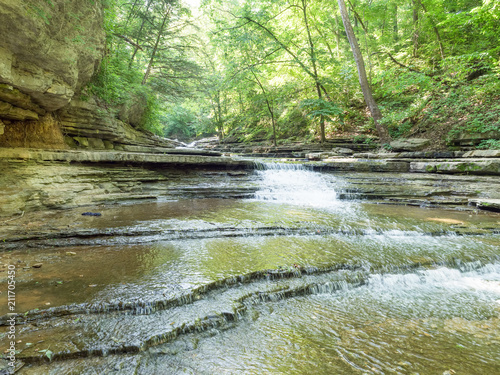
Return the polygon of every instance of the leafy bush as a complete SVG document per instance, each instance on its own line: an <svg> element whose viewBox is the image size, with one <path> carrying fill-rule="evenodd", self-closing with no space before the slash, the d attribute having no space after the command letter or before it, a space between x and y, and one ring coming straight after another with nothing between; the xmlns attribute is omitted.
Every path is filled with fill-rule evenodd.
<svg viewBox="0 0 500 375"><path fill-rule="evenodd" d="M500 150L500 140L496 139L489 139L481 142L477 147L477 148L482 149L491 149Z"/></svg>
<svg viewBox="0 0 500 375"><path fill-rule="evenodd" d="M99 70L88 85L88 91L101 100L108 109L118 111L119 106L135 98L143 98L147 106L145 110L144 120L141 124L141 127L154 133L160 135L163 133L163 127L160 121L161 109L160 103L157 96L149 86L142 85L142 72L136 69L130 68L128 64L128 53L119 50L104 59Z"/></svg>

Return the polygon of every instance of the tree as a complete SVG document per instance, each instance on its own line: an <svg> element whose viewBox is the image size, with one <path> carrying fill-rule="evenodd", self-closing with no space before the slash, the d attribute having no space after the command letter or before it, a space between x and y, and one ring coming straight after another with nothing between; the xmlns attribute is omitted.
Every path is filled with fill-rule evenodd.
<svg viewBox="0 0 500 375"><path fill-rule="evenodd" d="M365 66L362 54L351 24L344 0L338 0L339 7L346 34L349 41L357 68L358 72L359 81L365 100L375 124L379 137L382 143L387 143L391 140L387 127L380 123L382 116L381 112L373 96L372 91L367 78Z"/></svg>

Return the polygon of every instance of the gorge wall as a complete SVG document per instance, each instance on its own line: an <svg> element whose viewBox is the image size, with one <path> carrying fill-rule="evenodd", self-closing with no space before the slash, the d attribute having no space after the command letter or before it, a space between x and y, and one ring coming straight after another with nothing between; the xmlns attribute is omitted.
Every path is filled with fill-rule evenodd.
<svg viewBox="0 0 500 375"><path fill-rule="evenodd" d="M62 133L58 130L56 111L68 105L71 101L89 81L97 69L104 53L105 43L105 35L103 27L103 9L100 1L84 0L25 0L1 0L0 5L0 90L0 146L64 147Z"/></svg>
<svg viewBox="0 0 500 375"><path fill-rule="evenodd" d="M160 148L176 147L176 143L134 128L122 114L116 115L98 105L92 97L86 101L80 100L82 90L96 72L105 54L104 10L101 0L0 0L0 87L0 147L12 147L66 149L70 148L108 150L155 152Z"/></svg>

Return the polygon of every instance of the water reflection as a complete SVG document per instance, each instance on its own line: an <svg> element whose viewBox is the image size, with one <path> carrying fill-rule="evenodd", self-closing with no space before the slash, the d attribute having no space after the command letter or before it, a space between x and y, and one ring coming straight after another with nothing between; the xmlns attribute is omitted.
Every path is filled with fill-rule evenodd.
<svg viewBox="0 0 500 375"><path fill-rule="evenodd" d="M127 244L130 238L123 234L119 239L124 245L76 247L36 250L17 250L1 256L1 263L18 263L18 311L78 303L104 307L97 314L81 313L62 315L54 325L49 318L25 329L21 340L59 347L60 356L86 357L98 353L105 357L58 361L47 365L34 365L21 370L24 374L69 373L124 373L157 374L161 373L300 374L422 374L461 371L470 374L493 374L499 371L500 264L499 235L489 229L498 227L499 215L368 204L336 199L341 182L332 175L322 175L298 167L271 166L259 173L260 186L253 200L215 199L189 199L104 209L102 219L81 220L73 225L80 228L123 228L123 233L155 230L157 241L140 244ZM126 305L138 307L110 312L105 307ZM162 237L162 232L185 234L184 239ZM41 347L24 350L25 355L35 355ZM114 352L141 352L137 354L105 355ZM40 269L31 268L36 261L44 263ZM197 239L188 233L201 234Z"/></svg>

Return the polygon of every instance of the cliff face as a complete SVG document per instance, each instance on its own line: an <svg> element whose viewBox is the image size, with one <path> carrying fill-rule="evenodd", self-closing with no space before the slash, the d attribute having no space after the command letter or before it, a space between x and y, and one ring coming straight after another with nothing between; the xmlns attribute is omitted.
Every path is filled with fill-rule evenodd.
<svg viewBox="0 0 500 375"><path fill-rule="evenodd" d="M97 70L104 55L105 45L105 34L103 24L103 9L101 0L0 0L0 147L18 147L63 149L68 148L152 152L165 151L158 149L176 147L176 143L136 129L128 123L134 123L133 116L120 111L118 116L101 107L91 98L86 102L81 101L79 93ZM146 104L139 101L131 103L129 107L140 106Z"/></svg>
<svg viewBox="0 0 500 375"><path fill-rule="evenodd" d="M68 104L73 97L90 79L96 70L103 55L105 40L103 25L103 11L100 0L0 0L0 76L0 118L7 120L37 120L41 116L59 109Z"/></svg>

